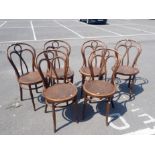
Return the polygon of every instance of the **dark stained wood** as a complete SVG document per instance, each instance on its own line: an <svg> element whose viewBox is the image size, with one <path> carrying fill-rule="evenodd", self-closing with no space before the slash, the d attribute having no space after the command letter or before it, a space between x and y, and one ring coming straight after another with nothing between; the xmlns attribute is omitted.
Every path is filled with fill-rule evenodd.
<svg viewBox="0 0 155 155"><path fill-rule="evenodd" d="M81 73L82 79L82 86L84 83L86 78L89 77L90 77L90 72L88 64L88 60L91 53L96 50L97 50L99 51L97 52L101 52L103 51L107 48L105 43L99 40L89 40L85 42L84 42L81 48L81 52L83 60L83 62L82 66L79 71ZM100 68L96 66L94 66L94 71L95 77L99 77L99 72ZM105 70L103 70L101 75L103 78L104 73L105 75ZM83 93L83 92L82 88L81 91L81 97ZM103 49L102 50L98 50L99 49ZM86 56L87 54L88 56L88 57Z"/></svg>
<svg viewBox="0 0 155 155"><path fill-rule="evenodd" d="M71 83L58 83L60 84L56 84L51 87L47 88L43 93L48 102L55 102L59 103L68 101L72 99L76 96L77 92L77 88Z"/></svg>
<svg viewBox="0 0 155 155"><path fill-rule="evenodd" d="M24 74L20 77L19 76L19 80L18 80L20 84L30 85L40 83L42 80L40 75L38 71L33 71L35 72L31 72Z"/></svg>
<svg viewBox="0 0 155 155"><path fill-rule="evenodd" d="M124 51L124 54L121 55L122 59L121 60L121 64L116 73L116 77L118 75L128 76L129 77L129 81L128 88L129 86L130 99L132 98L133 92L132 90L134 85L136 75L139 73L139 70L137 66L137 61L141 53L142 49L140 43L136 42L135 40L125 39L123 40L121 40L116 43L115 48L119 52ZM132 54L130 54L133 49L135 49L134 51L134 53L135 51L134 56L133 55L131 56L134 57L132 61L131 62L130 55ZM126 59L126 63L125 61Z"/></svg>
<svg viewBox="0 0 155 155"><path fill-rule="evenodd" d="M135 75L139 73L139 69L134 67L123 65L124 66L120 66L117 71L117 74L128 76Z"/></svg>
<svg viewBox="0 0 155 155"><path fill-rule="evenodd" d="M84 75L89 77L90 75L90 71L89 67L84 67L80 69L80 73ZM100 72L100 68L98 67L93 67L94 72L94 76L97 77L98 77ZM105 70L103 69L101 74L103 74L101 75L105 74Z"/></svg>
<svg viewBox="0 0 155 155"><path fill-rule="evenodd" d="M69 61L69 57L71 52L71 46L69 45L70 44L62 40L50 40L46 42L45 41L44 47L44 51L54 50L57 51L57 50L63 52L64 55L68 57L68 61ZM74 71L70 68L69 67L69 71L67 75L71 82L73 83L74 77ZM55 52L55 56L62 56L62 53L57 52L56 54ZM63 78L61 77L58 79L60 80ZM54 74L53 76L52 74L53 78L55 78ZM64 73L60 73L60 75L62 74ZM57 71L60 72L60 70Z"/></svg>
<svg viewBox="0 0 155 155"><path fill-rule="evenodd" d="M38 69L43 81L44 87L43 91L43 95L45 98L47 106L46 107L51 105L52 106L53 114L52 113L53 120L53 124L54 132L56 132L56 114L55 109L58 108L62 108L66 107L71 104L74 103L74 117L76 120L77 122L77 115L76 111L77 107L77 90L76 86L71 83L69 79L67 74L69 69L68 58L69 57L65 57L57 56L52 59L45 58L40 60L38 65ZM63 73L61 77L62 79L60 82L60 74L58 74L57 70L60 66L59 67L59 63L64 65L61 68L61 73ZM41 66L43 62L46 62L48 70L44 71ZM50 78L50 81L55 80L55 82L50 85L49 80ZM45 72L49 74L48 76L45 76ZM53 79L53 72L55 76ZM68 102L71 101L71 103ZM63 104L66 103L66 105ZM57 51L59 51L58 49ZM49 67L51 68L48 68Z"/></svg>
<svg viewBox="0 0 155 155"><path fill-rule="evenodd" d="M18 83L19 83L20 91L20 99L23 100L23 90L21 89L29 89L31 98L32 100L34 111L36 111L33 95L33 94L32 90L36 89L36 92L38 92L38 88L43 87L36 85L42 83L42 80L39 73L38 72L35 67L36 52L34 48L30 45L26 43L16 43L11 45L10 45L7 50L7 57L8 59L15 71ZM19 64L20 64L17 68L17 63L13 56L16 55L19 59ZM24 54L29 55L27 54L31 55L31 58L29 60L23 57ZM28 64L31 63L31 66Z"/></svg>
<svg viewBox="0 0 155 155"><path fill-rule="evenodd" d="M100 97L107 96L111 96L115 93L116 89L113 84L112 84L109 82L101 80L88 80L90 81L85 81L84 86L83 84L84 93L85 91L88 95L100 98Z"/></svg>
<svg viewBox="0 0 155 155"><path fill-rule="evenodd" d="M115 75L118 68L120 64L120 57L117 51L112 49L106 49L106 50L105 54L95 54L98 52L92 52L90 56L88 61L89 65L90 73L90 79L83 84L84 96L83 114L82 118L84 119L84 116L86 108L87 101L93 99L93 98L97 98L100 100L102 100L104 98L108 99L107 100L106 107L106 125L108 125L108 116L110 109L110 104L112 104L112 98L116 91L115 80ZM107 79L103 80L96 80L94 74L94 60L98 57L100 57L100 67L99 76L103 73L101 72L103 69L107 72L109 68L108 67L107 61L111 61L109 60L112 59L115 61L113 67L113 71L109 82ZM94 50L97 51L99 50Z"/></svg>
<svg viewBox="0 0 155 155"><path fill-rule="evenodd" d="M56 49L61 51L65 51L65 55L66 53L69 57L70 56L71 50L71 46L69 45L70 44L62 40L50 40L44 43L44 50L47 51L45 50Z"/></svg>

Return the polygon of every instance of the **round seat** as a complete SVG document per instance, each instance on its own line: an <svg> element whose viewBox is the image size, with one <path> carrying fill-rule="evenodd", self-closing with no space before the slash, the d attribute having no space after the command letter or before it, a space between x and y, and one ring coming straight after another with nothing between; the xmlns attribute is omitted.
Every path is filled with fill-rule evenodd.
<svg viewBox="0 0 155 155"><path fill-rule="evenodd" d="M81 74L86 76L90 76L91 72L90 74L90 70L89 67L82 67L80 70L80 72ZM96 77L99 76L101 68L97 67L93 67L94 76ZM105 74L105 70L103 68L101 75Z"/></svg>
<svg viewBox="0 0 155 155"><path fill-rule="evenodd" d="M139 72L138 68L130 67L132 66L128 66L122 65L124 66L120 66L117 71L116 73L119 74L128 76L133 75L135 75L139 73Z"/></svg>
<svg viewBox="0 0 155 155"><path fill-rule="evenodd" d="M18 80L20 84L22 84L29 85L38 83L42 82L42 79L38 71L34 71L36 72L30 72L22 75L19 79L20 80Z"/></svg>
<svg viewBox="0 0 155 155"><path fill-rule="evenodd" d="M109 82L108 82L101 80L88 80L90 81L85 81L85 82L83 86L84 91L91 96L100 97L105 97L112 96L115 92L116 90L114 85L113 85Z"/></svg>
<svg viewBox="0 0 155 155"><path fill-rule="evenodd" d="M50 87L49 87L43 91L44 98L45 97L48 101L49 102L63 102L68 101L74 98L77 94L77 90L76 85L75 87L72 83L68 82L70 83L62 83L56 84Z"/></svg>

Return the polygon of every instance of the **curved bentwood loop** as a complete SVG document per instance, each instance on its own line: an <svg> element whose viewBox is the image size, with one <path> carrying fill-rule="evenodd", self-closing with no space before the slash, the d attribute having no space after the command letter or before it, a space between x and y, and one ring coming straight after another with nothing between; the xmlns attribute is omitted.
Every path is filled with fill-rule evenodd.
<svg viewBox="0 0 155 155"><path fill-rule="evenodd" d="M119 51L119 53L123 53L122 54L121 66L118 69L116 73L116 75L121 75L129 77L129 81L128 86L129 88L130 100L133 96L134 98L133 87L135 82L135 78L138 73L139 73L139 69L137 67L137 61L142 51L141 44L133 40L127 39L123 39L125 40L121 40L116 43L115 49Z"/></svg>
<svg viewBox="0 0 155 155"><path fill-rule="evenodd" d="M115 77L116 71L118 68L120 64L120 57L117 51L112 49L106 49L106 51L99 53L101 54L95 54L100 50L95 50L90 56L88 61L89 63L89 68L91 72L90 76L92 77L87 81L86 80L83 86L84 94L84 100L83 113L82 115L84 120L85 108L86 110L87 101L91 101L93 97L94 98L98 98L99 100L103 100L101 99L105 98L107 99L106 108L106 125L108 125L108 117L110 110L110 105L111 103L113 108L114 107L112 99L116 91L115 81ZM101 74L102 70L105 70L107 75L107 72L112 69L107 65L110 64L106 62L111 61L115 64L113 64L113 69L111 75L111 77L107 77L111 79L109 82L106 78L105 80L95 79L94 69L93 69L95 64L94 62L96 58L100 58L99 65L99 77Z"/></svg>
<svg viewBox="0 0 155 155"><path fill-rule="evenodd" d="M142 49L140 43L136 42L135 40L126 39L122 40L121 40L116 43L115 48L117 50L121 52L122 49L124 52L124 54L122 56L122 65L126 65L129 66L129 65L133 67L136 65L139 55L140 56ZM134 55L131 55L134 57L131 63L130 54L132 50L134 53ZM125 59L127 60L125 64Z"/></svg>
<svg viewBox="0 0 155 155"><path fill-rule="evenodd" d="M25 43L15 43L17 44L13 44L7 48L7 56L9 61L13 67L15 71L20 90L20 99L23 100L23 89L28 89L30 93L31 98L34 110L35 111L36 111L36 107L34 101L33 93L32 90L36 90L37 94L39 88L43 86L42 85L38 86L38 84L42 83L42 79L41 79L40 75L35 67L35 63L36 53L35 49L30 45Z"/></svg>
<svg viewBox="0 0 155 155"><path fill-rule="evenodd" d="M44 46L44 50L55 49L60 50L65 52L68 56L69 58L71 51L71 47L67 42L60 40L51 40L46 42L45 42Z"/></svg>

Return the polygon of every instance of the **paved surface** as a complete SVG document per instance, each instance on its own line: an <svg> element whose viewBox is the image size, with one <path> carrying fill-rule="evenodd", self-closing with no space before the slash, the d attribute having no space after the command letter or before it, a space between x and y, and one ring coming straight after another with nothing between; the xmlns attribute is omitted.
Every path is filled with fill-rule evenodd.
<svg viewBox="0 0 155 155"><path fill-rule="evenodd" d="M0 134L54 134L53 131L52 116L51 112L45 114L43 105L36 99L35 101L39 109L35 113L33 110L31 100L26 100L22 102L19 101L19 91L14 72L6 57L6 49L12 42L22 41L33 45L39 53L42 50L44 42L50 39L61 39L67 41L72 46L72 52L70 58L70 64L75 72L75 83L79 88L81 79L79 71L82 62L82 59L80 51L80 47L85 40L92 39L99 39L105 42L111 49L117 41L124 38L130 38L139 41L142 45L143 51L138 62L140 70L140 72L137 77L136 84L134 88L136 95L134 100L130 101L129 102L127 93L117 94L121 96L115 98L115 109L111 109L111 117L112 121L108 127L105 126L105 118L104 103L96 104L92 104L87 107L87 115L85 121L81 121L77 124L72 121L72 107L57 112L57 126L58 130L56 134L155 134L155 108L154 104L155 98L154 92L155 88L155 73L154 69L155 63L155 20L108 20L108 25L88 25L77 20L0 20ZM78 100L79 108L79 117L82 109L83 100ZM24 97L29 99L29 95L28 91L24 91Z"/></svg>

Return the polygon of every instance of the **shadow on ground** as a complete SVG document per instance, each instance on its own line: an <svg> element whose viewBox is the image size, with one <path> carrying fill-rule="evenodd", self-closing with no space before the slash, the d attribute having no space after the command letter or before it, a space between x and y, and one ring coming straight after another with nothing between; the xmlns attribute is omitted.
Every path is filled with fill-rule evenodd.
<svg viewBox="0 0 155 155"><path fill-rule="evenodd" d="M134 86L134 97L130 99L129 96L129 90L127 81L117 78L117 84L119 85L119 89L114 96L113 100L114 104L115 107L113 109L112 106L109 114L117 113L121 115L124 115L127 111L127 105L126 107L127 102L129 102L135 99L135 96L138 95L144 91L143 85L146 84L148 84L148 80L144 78L140 77L137 77L136 79L136 83ZM78 106L77 112L78 114L78 121L81 122L87 121L91 119L95 114L99 114L105 116L106 112L105 109L106 103L106 99L105 99L101 101L88 103L86 107L85 118L86 119L82 120L83 100L83 98L81 98L81 80L74 84L77 86L78 92L77 98ZM63 109L59 109L56 111L62 111L62 117L68 122L57 128L57 131L69 125L75 121L74 115L75 113L74 108L74 104L72 104ZM110 122L114 121L120 117L116 116L110 120ZM44 101L42 97L39 99L44 105ZM122 96L126 96L126 98L123 98L122 100ZM53 112L49 110L48 113ZM45 106L43 105L42 105L41 108Z"/></svg>

